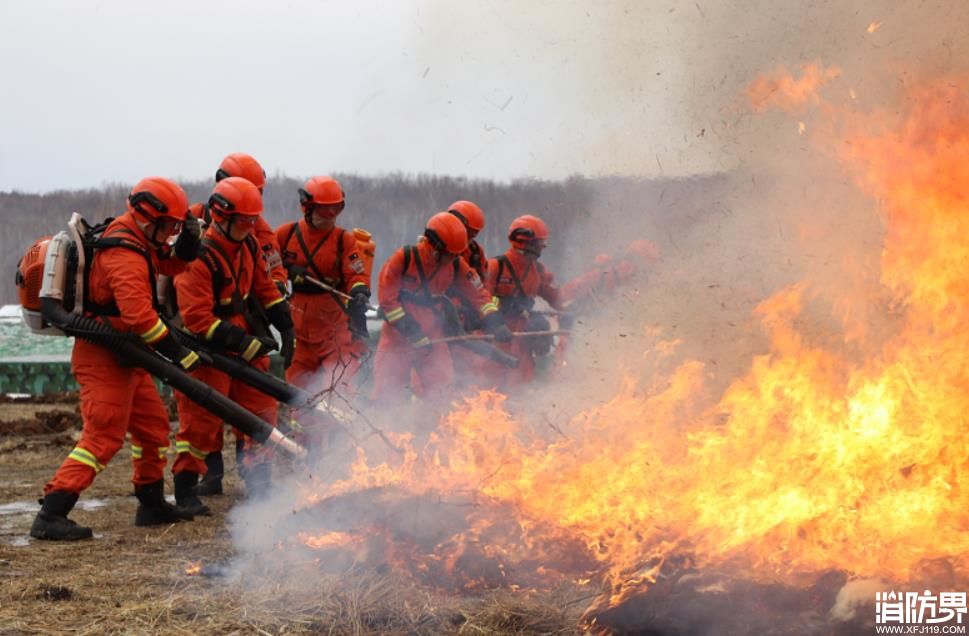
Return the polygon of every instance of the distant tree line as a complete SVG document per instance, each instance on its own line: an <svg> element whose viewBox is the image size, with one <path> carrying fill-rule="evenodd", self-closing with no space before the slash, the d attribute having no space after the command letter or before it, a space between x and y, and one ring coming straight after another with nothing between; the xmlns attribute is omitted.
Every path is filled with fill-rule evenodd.
<svg viewBox="0 0 969 636"><path fill-rule="evenodd" d="M671 222L685 209L704 206L697 195L717 188L718 178L678 180L590 179L576 177L559 181L521 180L508 183L440 176L394 174L376 177L334 174L346 192L347 206L337 222L345 228L361 227L373 233L378 247L376 270L395 248L416 241L427 218L459 198L474 201L485 211L488 226L480 238L489 256L507 248L506 229L515 217L528 213L539 215L549 224L553 237L545 258L549 265L575 269L583 259L637 237L663 239L656 223ZM0 303L17 303L14 275L18 261L32 241L64 229L72 211L80 212L90 222L121 214L130 185L110 184L98 189L50 192L42 195L0 191L0 216L6 223L0 242ZM272 177L267 183L264 197L266 218L273 227L300 217L297 191L304 180L286 177ZM214 184L210 181L180 182L193 202L206 200ZM670 202L676 201L676 209L670 209Z"/></svg>

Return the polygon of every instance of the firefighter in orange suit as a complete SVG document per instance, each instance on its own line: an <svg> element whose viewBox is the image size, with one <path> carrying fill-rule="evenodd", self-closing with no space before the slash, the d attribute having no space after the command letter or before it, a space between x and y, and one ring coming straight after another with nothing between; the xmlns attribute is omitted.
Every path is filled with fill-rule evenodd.
<svg viewBox="0 0 969 636"><path fill-rule="evenodd" d="M279 248L275 233L261 214L257 219L253 234L259 247L260 262L282 294L286 295L287 272L282 265ZM265 170L254 157L245 153L231 153L223 159L215 175L215 183L229 177L240 177L249 181L259 189L260 194L263 192L266 180ZM199 495L215 495L223 493L222 482L224 471L224 464L221 439L218 448L209 453L206 458L207 473L196 489ZM190 211L199 218L211 224L211 216L207 203L197 203L190 206ZM244 441L237 437L236 452L237 460L241 460ZM249 305L251 310L259 308Z"/></svg>
<svg viewBox="0 0 969 636"><path fill-rule="evenodd" d="M485 227L485 216L480 207L471 201L459 200L451 204L447 211L458 218L465 226L468 236L468 248L461 254L461 258L477 273L482 282L486 281L488 260L482 247L475 239ZM463 347L451 347L451 353L455 375L459 383L473 384L481 366L481 359L479 355ZM456 311L461 330L473 333L481 328L477 307L453 291L448 294Z"/></svg>
<svg viewBox="0 0 969 636"><path fill-rule="evenodd" d="M292 359L295 337L289 306L259 261L259 247L252 233L263 208L261 194L255 185L241 177L227 177L217 183L208 203L213 223L205 233L199 258L174 280L184 327L220 351L238 356L265 373L269 367L268 353L277 347L269 333L254 333L252 316L247 316L247 299L252 293L264 309L268 319L280 332L282 339L281 353L287 366ZM206 473L205 457L220 448L223 434L221 419L198 406L183 395L177 394L180 425L176 438L177 458L173 468L176 504L200 515L209 511L198 498L195 489L199 476ZM211 367L203 367L194 372L194 376L272 425L276 422L277 403L275 399ZM246 437L246 451L243 458L243 476L250 496L261 496L269 487L272 459L269 447L259 447Z"/></svg>
<svg viewBox="0 0 969 636"><path fill-rule="evenodd" d="M468 246L460 257L477 273L481 281L487 281L487 274L488 260L482 247L475 239L485 227L485 217L481 208L471 201L460 200L451 204L447 211L458 218L465 226L468 237ZM472 330L478 327L475 317L477 309L457 293L452 299L460 313L465 329Z"/></svg>
<svg viewBox="0 0 969 636"><path fill-rule="evenodd" d="M511 246L503 255L490 259L488 267L488 290L498 299L500 313L511 332L550 330L549 321L542 315L532 311L536 297L542 297L553 309L562 309L561 294L554 281L554 276L538 261L546 246L549 234L546 224L537 216L525 215L517 218L510 224L508 238ZM534 378L535 357L549 353L552 345L552 336L519 338L501 347L519 359L518 369L501 370L506 374L499 386L508 387L517 383L530 381Z"/></svg>
<svg viewBox="0 0 969 636"><path fill-rule="evenodd" d="M511 336L497 311L496 305L476 272L459 256L467 250L468 236L464 224L453 214L442 212L432 216L416 246L405 246L390 256L380 272L378 297L380 309L386 322L381 332L375 362L374 399L402 399L412 370L416 373L419 386L415 388L422 398L432 390L436 392L446 391L452 384L454 370L447 343L429 344L430 340L442 337L446 332L444 304L451 303L446 294L451 289L476 307L483 326L500 341L507 341Z"/></svg>
<svg viewBox="0 0 969 636"><path fill-rule="evenodd" d="M345 208L346 198L340 183L328 176L315 176L306 181L299 193L303 216L301 220L284 224L278 228L276 234L292 284L292 305L297 341L293 364L286 373L287 381L315 393L331 388L338 389L345 397L355 392L353 378L360 366L360 359L368 353L366 312L370 296L370 272L353 232L344 229L336 225L336 218ZM349 302L311 282L308 277L353 297Z"/></svg>
<svg viewBox="0 0 969 636"><path fill-rule="evenodd" d="M562 297L571 312L580 312L590 310L600 303L603 295L609 297L613 291L638 279L644 279L643 275L661 259L658 247L650 241L640 239L630 243L618 259L604 253L596 256L593 268L585 273L572 279L561 288Z"/></svg>
<svg viewBox="0 0 969 636"><path fill-rule="evenodd" d="M130 433L133 462L133 482L139 504L134 521L139 527L192 519L192 515L165 502L163 495L163 479L169 435L169 418L152 378L145 370L126 366L111 350L78 338L73 346L72 369L81 388L82 436L46 487L42 506L29 533L37 539L72 540L91 538L92 531L67 518L81 493L123 445L126 433ZM198 354L178 344L159 316L155 288L157 273L175 274L196 258L199 248L199 223L187 215L188 197L178 185L163 177L150 177L139 181L129 193L127 211L111 223L102 235L88 272L88 292L85 313L107 322L119 331L133 334L187 371L199 365ZM172 247L167 243L174 234L180 234Z"/></svg>

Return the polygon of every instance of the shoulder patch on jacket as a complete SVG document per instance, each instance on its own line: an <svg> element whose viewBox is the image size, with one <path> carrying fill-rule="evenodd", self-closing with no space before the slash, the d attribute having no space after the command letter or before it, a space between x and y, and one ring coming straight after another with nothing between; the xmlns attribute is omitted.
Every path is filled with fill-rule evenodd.
<svg viewBox="0 0 969 636"><path fill-rule="evenodd" d="M466 279L475 287L473 288L480 290L483 286L480 278L474 270L469 270L465 275Z"/></svg>

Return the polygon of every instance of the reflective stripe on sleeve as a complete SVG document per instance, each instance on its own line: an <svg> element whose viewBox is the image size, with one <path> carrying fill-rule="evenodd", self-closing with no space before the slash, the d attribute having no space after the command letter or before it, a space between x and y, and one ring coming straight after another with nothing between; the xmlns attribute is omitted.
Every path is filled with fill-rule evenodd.
<svg viewBox="0 0 969 636"><path fill-rule="evenodd" d="M211 324L205 334L205 338L207 341L212 339L213 335L215 331L222 322L223 321L220 318Z"/></svg>
<svg viewBox="0 0 969 636"><path fill-rule="evenodd" d="M162 320L159 318L154 326L140 335L141 339L147 344L151 344L162 338L167 333L167 329Z"/></svg>
<svg viewBox="0 0 969 636"><path fill-rule="evenodd" d="M499 299L496 297L492 297L492 300L481 307L481 313L483 316L498 311L499 305Z"/></svg>

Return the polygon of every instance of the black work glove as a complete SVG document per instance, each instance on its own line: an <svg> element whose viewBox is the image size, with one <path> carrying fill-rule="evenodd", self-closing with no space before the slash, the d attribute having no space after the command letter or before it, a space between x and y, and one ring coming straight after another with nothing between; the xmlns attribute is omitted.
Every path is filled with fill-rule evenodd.
<svg viewBox="0 0 969 636"><path fill-rule="evenodd" d="M289 277L289 279L295 283L299 284L304 282L304 277L307 273L307 268L296 264L286 266Z"/></svg>
<svg viewBox="0 0 969 636"><path fill-rule="evenodd" d="M280 353L284 363L284 368L287 369L291 366L295 352L296 340L294 325L291 315L291 308L288 302L284 301L276 304L265 310L266 317L269 321L280 333L281 340Z"/></svg>
<svg viewBox="0 0 969 636"><path fill-rule="evenodd" d="M222 350L237 353L248 362L265 355L277 348L276 342L270 338L259 338L248 334L242 328L227 322L221 322L212 334L211 342Z"/></svg>
<svg viewBox="0 0 969 636"><path fill-rule="evenodd" d="M278 348L276 341L272 338L258 337L246 334L243 339L238 350L237 350L241 357L248 362L250 362L266 355Z"/></svg>
<svg viewBox="0 0 969 636"><path fill-rule="evenodd" d="M350 330L355 337L361 340L367 340L369 337L366 314L371 294L370 290L365 286L357 286L351 292L352 297L347 306Z"/></svg>
<svg viewBox="0 0 969 636"><path fill-rule="evenodd" d="M154 345L155 350L177 365L183 370L187 372L192 371L199 367L202 361L199 355L194 351L180 344L173 335L170 331Z"/></svg>
<svg viewBox="0 0 969 636"><path fill-rule="evenodd" d="M296 335L294 329L280 331L281 345L280 352L284 365L284 369L288 369L291 365L295 354L296 342Z"/></svg>
<svg viewBox="0 0 969 636"><path fill-rule="evenodd" d="M484 316L482 323L484 330L493 335L496 342L506 343L512 340L512 333L505 323L504 319L500 313L496 311Z"/></svg>
<svg viewBox="0 0 969 636"><path fill-rule="evenodd" d="M277 280L275 280L274 284L282 297L288 299L289 297L289 291L285 282Z"/></svg>
<svg viewBox="0 0 969 636"><path fill-rule="evenodd" d="M397 321L391 324L416 348L429 348L430 340L425 334L417 321L408 315L405 315Z"/></svg>
<svg viewBox="0 0 969 636"><path fill-rule="evenodd" d="M199 253L201 244L201 227L198 219L193 213L188 213L185 218L182 229L175 242L173 247L175 255L183 261L190 262L196 259Z"/></svg>
<svg viewBox="0 0 969 636"><path fill-rule="evenodd" d="M530 351L536 356L542 356L546 355L551 351L553 344L553 338L550 334L549 335L533 336L527 339L527 344ZM551 328L548 320L543 314L532 312L529 315L525 330L531 332L547 331Z"/></svg>

